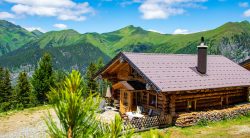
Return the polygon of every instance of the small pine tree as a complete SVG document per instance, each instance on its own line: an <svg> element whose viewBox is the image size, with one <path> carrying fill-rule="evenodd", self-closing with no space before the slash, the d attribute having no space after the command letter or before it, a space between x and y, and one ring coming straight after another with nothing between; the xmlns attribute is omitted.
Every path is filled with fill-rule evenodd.
<svg viewBox="0 0 250 138"><path fill-rule="evenodd" d="M18 81L16 93L17 93L18 103L22 104L24 108L25 107L26 109L26 107L30 107L31 105L31 96L32 96L31 92L31 88L30 84L28 80L28 77L26 72L20 72L18 77Z"/></svg>
<svg viewBox="0 0 250 138"><path fill-rule="evenodd" d="M62 87L56 88L52 88L48 95L49 101L51 102L57 116L60 122L61 123L56 123L55 118L48 111L48 117L44 118L45 121L48 128L48 132L51 137L64 138L76 138L80 137L85 138L85 137L110 138L119 138L117 137L126 138L131 138L133 134L133 130L122 133L122 128L124 128L122 119L119 115L115 116L115 120L111 124L107 124L99 121L96 116L99 109L98 110L101 98L97 95L90 95L86 98L82 98L83 91L84 89L82 85L83 81L81 75L78 71L73 70L71 74L70 73L63 83Z"/></svg>
<svg viewBox="0 0 250 138"><path fill-rule="evenodd" d="M48 101L46 95L49 91L51 86L53 86L54 85L53 76L52 59L50 54L47 53L46 52L40 60L38 64L38 66L35 71L32 77L31 84L32 82L33 89L37 99L40 104L41 104Z"/></svg>
<svg viewBox="0 0 250 138"><path fill-rule="evenodd" d="M95 98L91 96L84 99L82 97L83 89L81 84L83 80L82 79L80 73L74 70L72 72L65 80L62 87L58 88L52 88L48 95L49 100L52 104L58 118L59 118L61 126L56 125L54 119L50 114L45 120L48 127L50 136L53 137L66 137L70 138L79 137L90 137L96 133L97 133L98 129L97 129L99 122L96 121L96 111L97 111L100 99L97 95Z"/></svg>

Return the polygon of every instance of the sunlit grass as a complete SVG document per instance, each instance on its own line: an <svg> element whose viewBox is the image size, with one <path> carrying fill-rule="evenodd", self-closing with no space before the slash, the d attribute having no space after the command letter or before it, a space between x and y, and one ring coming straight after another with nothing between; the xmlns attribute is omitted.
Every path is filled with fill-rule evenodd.
<svg viewBox="0 0 250 138"><path fill-rule="evenodd" d="M0 113L0 117L7 117L7 116L15 114L15 113L24 112L25 115L29 113L32 113L36 111L43 110L51 108L51 105L41 105L43 106L31 107L33 108L19 109L11 110L6 112L2 112Z"/></svg>
<svg viewBox="0 0 250 138"><path fill-rule="evenodd" d="M216 122L208 122L207 126L201 126L199 125L188 127L183 128L175 126L160 130L157 130L163 132L165 131L165 136L163 137L172 138L206 138L225 137L244 137L242 138L247 137L250 135L250 114L249 114L245 116L240 116L234 119L230 119ZM241 128L241 127L245 127L247 129L246 132L239 133L235 133L242 129ZM146 131L148 132L143 132L139 135L143 135L146 136L150 135L150 131Z"/></svg>

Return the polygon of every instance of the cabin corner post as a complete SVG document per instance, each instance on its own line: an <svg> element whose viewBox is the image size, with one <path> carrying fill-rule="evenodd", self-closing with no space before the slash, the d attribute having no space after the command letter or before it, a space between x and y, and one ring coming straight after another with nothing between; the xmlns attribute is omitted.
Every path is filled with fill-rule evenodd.
<svg viewBox="0 0 250 138"><path fill-rule="evenodd" d="M165 115L167 111L167 99L166 95L165 95L161 93L162 97L162 114Z"/></svg>
<svg viewBox="0 0 250 138"><path fill-rule="evenodd" d="M176 115L175 109L175 105L176 95L175 94L171 94L170 97L170 105L169 103L170 114L172 117Z"/></svg>
<svg viewBox="0 0 250 138"><path fill-rule="evenodd" d="M250 87L247 88L247 93L246 100L249 101L250 91Z"/></svg>

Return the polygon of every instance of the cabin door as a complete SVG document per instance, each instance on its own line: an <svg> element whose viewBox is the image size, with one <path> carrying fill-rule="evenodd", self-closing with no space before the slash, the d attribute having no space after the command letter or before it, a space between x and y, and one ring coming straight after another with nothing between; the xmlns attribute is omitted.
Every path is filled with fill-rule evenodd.
<svg viewBox="0 0 250 138"><path fill-rule="evenodd" d="M133 93L131 91L121 90L120 93L120 112L122 113L129 112L133 110Z"/></svg>

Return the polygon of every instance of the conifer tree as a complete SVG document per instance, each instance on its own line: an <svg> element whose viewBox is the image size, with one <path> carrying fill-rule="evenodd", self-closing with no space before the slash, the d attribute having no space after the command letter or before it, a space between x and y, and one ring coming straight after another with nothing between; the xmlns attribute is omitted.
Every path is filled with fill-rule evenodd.
<svg viewBox="0 0 250 138"><path fill-rule="evenodd" d="M97 91L98 87L98 83L93 79L94 76L97 71L97 68L96 64L91 62L87 68L87 70L85 76L86 83L87 87L87 91L89 92L93 92L92 93Z"/></svg>
<svg viewBox="0 0 250 138"><path fill-rule="evenodd" d="M3 85L4 81L4 70L1 66L0 69L0 105L3 101L4 87L4 83Z"/></svg>
<svg viewBox="0 0 250 138"><path fill-rule="evenodd" d="M0 99L2 100L1 103L0 108L2 111L6 111L10 109L11 109L11 105L12 97L13 96L12 93L12 88L11 84L10 73L8 69L1 69L0 73L1 81L0 83L1 95L2 98Z"/></svg>
<svg viewBox="0 0 250 138"><path fill-rule="evenodd" d="M17 94L18 102L19 103L23 105L23 107L30 107L31 105L31 95L32 97L30 82L29 84L27 73L25 72L20 72L18 78L17 91L16 89Z"/></svg>
<svg viewBox="0 0 250 138"><path fill-rule="evenodd" d="M96 64L97 70L98 71L102 68L104 67L103 57L102 59L101 57L97 60Z"/></svg>
<svg viewBox="0 0 250 138"><path fill-rule="evenodd" d="M32 81L31 81L33 88L35 94L39 103L41 104L48 101L47 100L46 94L49 92L50 88L50 87L54 85L53 79L53 75L52 60L51 55L47 53L46 52L40 60L38 64L38 66L35 71L32 77Z"/></svg>
<svg viewBox="0 0 250 138"><path fill-rule="evenodd" d="M91 62L87 68L85 76L85 79L87 87L87 91L95 92L100 91L100 87L102 84L102 82L98 82L93 78L96 73L104 66L103 60L104 59L100 58L95 62Z"/></svg>

